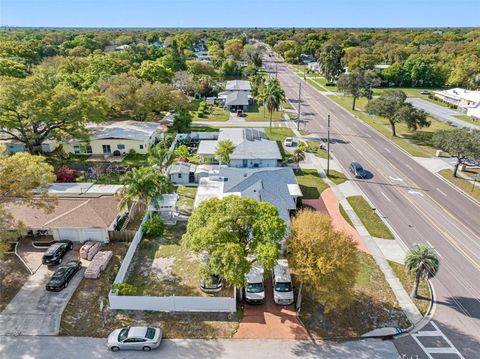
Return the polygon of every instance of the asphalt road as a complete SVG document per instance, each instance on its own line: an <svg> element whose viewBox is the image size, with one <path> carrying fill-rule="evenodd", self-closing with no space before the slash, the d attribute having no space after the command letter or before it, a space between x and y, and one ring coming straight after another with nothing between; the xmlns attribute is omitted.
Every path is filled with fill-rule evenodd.
<svg viewBox="0 0 480 359"><path fill-rule="evenodd" d="M88 358L93 359L100 358L105 359L148 358L189 359L213 358L218 359L251 359L278 358L286 359L299 358L311 359L316 358L330 359L345 358L370 359L398 359L398 353L391 341L367 340L340 343L328 342L316 343L309 341L287 340L243 340L239 339L225 340L163 340L159 348L150 352L142 352L122 351L114 353L106 349L106 339L67 337L44 337L40 336L30 337L0 337L0 359L22 358L27 359L52 359L57 358L80 359Z"/></svg>
<svg viewBox="0 0 480 359"><path fill-rule="evenodd" d="M463 115L459 112L449 108L438 105L420 98L409 98L406 100L417 108L425 111L435 118L441 121L446 122L450 122L456 127L462 127L474 129L480 129L480 127L470 123L454 117L455 116Z"/></svg>
<svg viewBox="0 0 480 359"><path fill-rule="evenodd" d="M436 323L465 358L477 358L480 351L480 205L469 199L423 167L392 142L304 82L284 64L279 62L277 75L286 93L287 98L295 105L298 101L298 86L302 82L301 121L300 129L306 129L325 141L327 134L327 114L331 114L331 151L342 167L346 170L352 161L359 161L370 174L370 178L363 180L356 180L359 186L376 208L385 218L406 245L410 247L417 243L431 245L438 252L441 263L440 271L433 281L437 303L434 318ZM266 58L265 67L271 72L276 71L272 58Z"/></svg>

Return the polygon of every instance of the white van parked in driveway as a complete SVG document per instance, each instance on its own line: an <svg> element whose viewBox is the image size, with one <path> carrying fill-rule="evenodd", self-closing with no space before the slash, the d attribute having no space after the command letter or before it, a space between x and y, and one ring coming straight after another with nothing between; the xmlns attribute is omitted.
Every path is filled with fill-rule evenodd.
<svg viewBox="0 0 480 359"><path fill-rule="evenodd" d="M247 303L255 304L259 304L264 303L265 299L264 273L263 266L258 265L253 265L249 272L247 273L246 278L245 299Z"/></svg>
<svg viewBox="0 0 480 359"><path fill-rule="evenodd" d="M274 297L274 303L282 305L291 305L294 301L293 285L292 284L290 272L288 267L288 263L286 259L278 260L273 270L272 277Z"/></svg>

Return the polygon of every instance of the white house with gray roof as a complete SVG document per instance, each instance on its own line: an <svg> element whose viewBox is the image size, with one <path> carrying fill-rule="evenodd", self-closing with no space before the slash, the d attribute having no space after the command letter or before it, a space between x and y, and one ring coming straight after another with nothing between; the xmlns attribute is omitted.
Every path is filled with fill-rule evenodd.
<svg viewBox="0 0 480 359"><path fill-rule="evenodd" d="M277 142L268 140L264 129L244 128L221 128L217 140L204 140L200 142L197 153L204 162L218 163L215 154L216 149L220 141L230 140L235 146L234 152L230 155L229 167L246 168L254 168L277 167L279 162L282 158Z"/></svg>
<svg viewBox="0 0 480 359"><path fill-rule="evenodd" d="M293 171L291 167L273 168L248 169L220 166L209 172L208 176L200 179L198 188L194 204L194 208L198 207L203 201L212 198L223 198L230 195L252 198L260 202L268 202L274 205L279 211L279 216L289 224L290 222L290 213L296 210L298 198L303 196L301 190L297 182Z"/></svg>
<svg viewBox="0 0 480 359"><path fill-rule="evenodd" d="M251 93L251 86L249 81L243 80L232 80L226 82L226 90L218 94L219 100L223 101L225 109L232 111L240 110L247 111L248 107L252 100Z"/></svg>

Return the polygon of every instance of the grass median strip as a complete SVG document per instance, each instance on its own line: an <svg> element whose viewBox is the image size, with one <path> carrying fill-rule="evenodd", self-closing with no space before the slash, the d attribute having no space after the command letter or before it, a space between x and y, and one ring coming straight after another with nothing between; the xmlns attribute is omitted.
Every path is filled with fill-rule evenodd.
<svg viewBox="0 0 480 359"><path fill-rule="evenodd" d="M480 201L480 189L477 185L474 189L472 184L469 180L462 178L453 176L453 171L449 169L445 169L438 172L439 174L457 187L465 192L469 195L476 199L478 201Z"/></svg>
<svg viewBox="0 0 480 359"><path fill-rule="evenodd" d="M366 200L361 196L352 196L346 198L349 203L352 207L371 236L379 238L388 239L394 239L393 235L388 228L383 222L376 212L374 212Z"/></svg>
<svg viewBox="0 0 480 359"><path fill-rule="evenodd" d="M421 280L418 293L419 297L417 298L412 298L413 302L424 317L427 313L431 300L431 295L426 279ZM389 261L390 266L402 284L404 288L409 294L412 290L414 281L414 275L407 272L404 265L391 261Z"/></svg>

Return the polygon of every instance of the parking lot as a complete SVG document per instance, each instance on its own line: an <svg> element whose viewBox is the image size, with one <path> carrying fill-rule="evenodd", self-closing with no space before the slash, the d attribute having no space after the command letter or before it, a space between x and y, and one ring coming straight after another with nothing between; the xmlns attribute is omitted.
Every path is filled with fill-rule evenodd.
<svg viewBox="0 0 480 359"><path fill-rule="evenodd" d="M57 266L49 268L42 264L35 273L31 275L23 286L0 315L0 335L56 335L59 331L61 316L64 309L83 277L84 267L79 271L69 283L68 287L59 292L49 292L44 288ZM64 258L64 263L70 260L78 259L78 247L74 247L74 250L67 252ZM29 254L32 262L37 263L40 261L44 251L36 251Z"/></svg>

